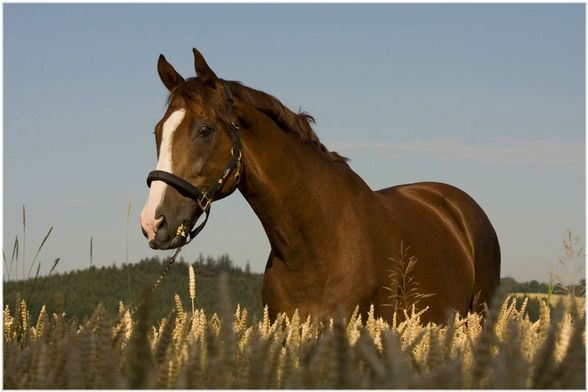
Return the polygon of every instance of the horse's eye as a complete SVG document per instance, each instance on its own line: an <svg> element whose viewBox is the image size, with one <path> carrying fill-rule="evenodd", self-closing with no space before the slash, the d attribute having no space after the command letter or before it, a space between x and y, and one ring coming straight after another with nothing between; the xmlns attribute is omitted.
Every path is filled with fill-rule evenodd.
<svg viewBox="0 0 588 392"><path fill-rule="evenodd" d="M211 127L207 126L203 126L199 128L198 135L202 137L208 137L212 134L213 130Z"/></svg>

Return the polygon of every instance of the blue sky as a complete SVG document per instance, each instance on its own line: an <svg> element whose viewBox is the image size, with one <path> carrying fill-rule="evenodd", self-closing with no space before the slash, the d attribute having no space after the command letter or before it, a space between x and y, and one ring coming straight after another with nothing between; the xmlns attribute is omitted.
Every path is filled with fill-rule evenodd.
<svg viewBox="0 0 588 392"><path fill-rule="evenodd" d="M273 94L292 109L302 108L317 117L316 131L325 145L351 158L351 166L375 189L408 182L443 181L462 188L478 201L493 222L502 247L502 276L545 281L562 253L561 242L568 227L585 239L585 5L301 5L110 4L74 5L4 4L4 248L9 255L15 236L22 237L21 212L23 203L27 210L27 258L29 262L50 225L55 228L41 255L42 273L48 271L52 260L61 256L59 272L89 266L89 241L92 236L95 265L121 264L126 258L126 218L129 199L133 202L128 236L130 261L169 253L150 250L141 234L137 218L147 196L145 176L156 164L153 127L162 115L167 94L156 73L156 57L162 52L184 77L193 76L192 46L198 48L218 75ZM262 271L270 248L261 226L241 195L237 194L215 204L206 230L181 253L188 260L203 255L228 253L239 266L249 260L253 270Z"/></svg>

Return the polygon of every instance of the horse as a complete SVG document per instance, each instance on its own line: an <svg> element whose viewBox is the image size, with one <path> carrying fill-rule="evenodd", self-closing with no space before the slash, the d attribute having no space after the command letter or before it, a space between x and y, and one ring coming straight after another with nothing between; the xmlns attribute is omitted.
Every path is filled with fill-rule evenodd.
<svg viewBox="0 0 588 392"><path fill-rule="evenodd" d="M465 192L453 186L436 182L423 182L399 185L374 191L349 166L346 158L326 148L313 129L314 118L306 112L295 113L270 94L218 77L198 50L193 49L196 76L184 79L161 54L157 63L158 75L169 93L166 112L155 127L157 166L148 176L149 195L139 218L142 230L152 249L171 249L180 247L189 241L187 233L204 213L207 220L189 233L192 239L208 220L211 203L239 191L259 219L272 247L265 268L261 295L272 319L282 312L290 316L298 309L300 316L325 317L357 311L364 316L372 309L376 316L391 321L395 312L419 308L427 310L420 316L423 322L445 323L452 313L466 314L490 300L499 283L500 271L500 248L494 228L482 208Z"/></svg>

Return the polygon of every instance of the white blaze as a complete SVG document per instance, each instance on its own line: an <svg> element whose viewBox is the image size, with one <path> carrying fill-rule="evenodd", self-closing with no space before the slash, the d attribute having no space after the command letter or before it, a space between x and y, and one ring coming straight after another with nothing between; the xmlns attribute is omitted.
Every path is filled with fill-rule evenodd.
<svg viewBox="0 0 588 392"><path fill-rule="evenodd" d="M171 114L164 123L162 129L162 137L160 146L159 157L156 169L172 173L172 145L173 135L181 123L185 115L185 109L179 109ZM158 226L161 221L156 219L155 214L157 208L163 199L167 184L161 181L153 181L150 188L148 199L144 208L141 213L140 219L142 228L147 234L149 242L154 238Z"/></svg>

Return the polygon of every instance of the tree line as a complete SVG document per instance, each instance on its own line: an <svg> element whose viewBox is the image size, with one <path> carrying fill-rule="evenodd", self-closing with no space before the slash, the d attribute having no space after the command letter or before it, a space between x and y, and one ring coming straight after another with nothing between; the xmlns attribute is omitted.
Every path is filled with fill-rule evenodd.
<svg viewBox="0 0 588 392"><path fill-rule="evenodd" d="M37 314L42 305L46 305L49 313L63 313L82 322L88 318L100 302L111 315L117 314L120 300L128 307L136 306L144 293L151 288L162 272L165 262L156 257L141 260L140 262L106 267L95 267L21 281L4 282L4 306L14 307L17 296L26 300L33 314ZM263 274L251 272L248 264L245 268L235 266L228 255L216 257L201 257L191 263L196 271L196 308L204 309L208 315L219 311L218 306L217 283L221 274L226 274L233 305L239 304L248 310L250 317L261 318L263 311L261 292ZM183 301L182 305L186 310L190 308L188 289L188 263L182 258L173 264L153 296L153 317L158 320L166 316L176 306L173 295L178 294ZM518 282L511 277L501 278L502 282L510 284L512 292L525 293L548 293L549 284L536 281ZM553 293L557 293L563 288L555 286ZM586 285L583 278L579 285Z"/></svg>
<svg viewBox="0 0 588 392"><path fill-rule="evenodd" d="M571 292L585 296L585 279L581 279L578 283L574 285L570 284L566 285L558 282L552 284L550 288L550 283L540 282L533 280L526 282L518 282L514 279L509 277L501 278L501 283L506 283L510 285L512 292L521 293L542 293L546 294L550 292L557 294L562 294Z"/></svg>
<svg viewBox="0 0 588 392"><path fill-rule="evenodd" d="M131 308L137 305L144 293L150 290L163 271L165 261L157 257L144 259L137 263L114 265L107 267L91 267L86 269L21 281L4 282L4 306L14 307L18 296L26 301L33 315L38 313L42 305L46 305L48 313L63 313L82 322L90 316L98 304L102 304L108 313L114 315L118 313L119 301ZM204 309L208 315L219 311L217 296L218 279L222 274L226 274L233 305L239 304L248 309L250 316L261 318L263 311L261 295L262 274L251 272L248 265L243 269L235 265L226 254L216 258L201 256L191 263L196 273L196 308ZM152 316L156 320L163 318L175 307L174 295L178 294L185 309L190 309L191 305L188 290L188 263L181 257L170 268L167 274L152 296L153 308Z"/></svg>

